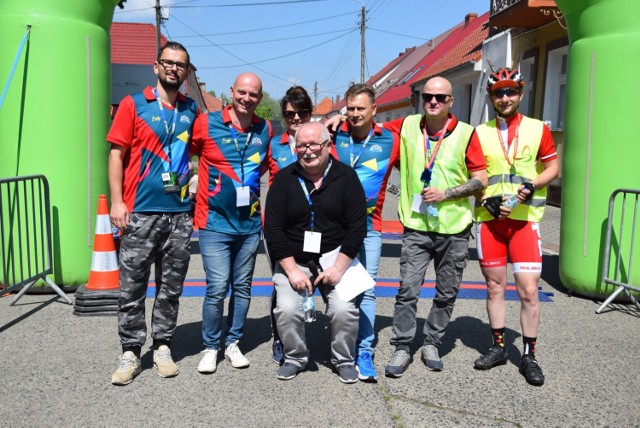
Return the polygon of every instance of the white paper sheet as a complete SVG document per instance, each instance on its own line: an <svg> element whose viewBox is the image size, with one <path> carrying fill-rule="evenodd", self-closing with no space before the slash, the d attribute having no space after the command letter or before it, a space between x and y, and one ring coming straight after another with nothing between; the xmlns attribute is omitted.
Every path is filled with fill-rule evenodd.
<svg viewBox="0 0 640 428"><path fill-rule="evenodd" d="M335 287L337 293L339 298L344 301L349 301L351 300L366 290L375 286L376 283L356 257L343 275L340 281ZM323 270L328 268L334 264L340 250L340 246L334 250L328 253L323 254L319 260Z"/></svg>

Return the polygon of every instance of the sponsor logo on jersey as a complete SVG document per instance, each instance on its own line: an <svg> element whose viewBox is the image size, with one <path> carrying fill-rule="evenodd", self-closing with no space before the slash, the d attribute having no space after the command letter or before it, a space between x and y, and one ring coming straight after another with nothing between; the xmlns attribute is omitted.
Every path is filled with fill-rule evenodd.
<svg viewBox="0 0 640 428"><path fill-rule="evenodd" d="M278 157L277 161L280 162L286 162L287 160L287 158L285 157Z"/></svg>
<svg viewBox="0 0 640 428"><path fill-rule="evenodd" d="M152 122L160 121L161 119L161 117L159 116L152 116Z"/></svg>
<svg viewBox="0 0 640 428"><path fill-rule="evenodd" d="M182 115L180 118L180 122L190 124L191 122L190 118L187 116L186 115Z"/></svg>
<svg viewBox="0 0 640 428"><path fill-rule="evenodd" d="M375 144L371 146L370 147L370 151L373 152L382 152L382 147L380 146L381 145Z"/></svg>
<svg viewBox="0 0 640 428"><path fill-rule="evenodd" d="M341 142L340 145L340 147L345 148L349 147L349 143L345 142Z"/></svg>
<svg viewBox="0 0 640 428"><path fill-rule="evenodd" d="M232 139L230 138L222 138L222 139L221 143L224 144L228 144L232 142Z"/></svg>
<svg viewBox="0 0 640 428"><path fill-rule="evenodd" d="M261 139L257 136L253 138L252 137L250 145L259 145L261 146L263 144Z"/></svg>

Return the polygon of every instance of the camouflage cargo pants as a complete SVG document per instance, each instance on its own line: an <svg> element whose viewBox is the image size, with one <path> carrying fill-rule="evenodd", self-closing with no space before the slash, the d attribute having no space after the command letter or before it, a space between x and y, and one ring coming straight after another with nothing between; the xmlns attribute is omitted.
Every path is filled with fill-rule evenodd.
<svg viewBox="0 0 640 428"><path fill-rule="evenodd" d="M130 217L130 221L123 233L120 251L120 290L118 320L118 331L122 347L140 347L145 343L147 332L145 317L145 301L151 265L155 262L156 293L152 316L152 338L158 341L169 342L176 327L180 297L190 258L190 240L193 228L192 219L190 213L145 214L133 213Z"/></svg>

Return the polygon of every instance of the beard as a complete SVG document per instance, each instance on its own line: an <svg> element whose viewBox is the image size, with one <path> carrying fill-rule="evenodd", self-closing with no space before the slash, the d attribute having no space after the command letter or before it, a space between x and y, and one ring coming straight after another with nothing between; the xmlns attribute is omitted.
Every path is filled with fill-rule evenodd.
<svg viewBox="0 0 640 428"><path fill-rule="evenodd" d="M170 81L166 79L166 75L158 78L161 85L165 90L166 91L171 92L178 91L183 82L181 80L175 81Z"/></svg>

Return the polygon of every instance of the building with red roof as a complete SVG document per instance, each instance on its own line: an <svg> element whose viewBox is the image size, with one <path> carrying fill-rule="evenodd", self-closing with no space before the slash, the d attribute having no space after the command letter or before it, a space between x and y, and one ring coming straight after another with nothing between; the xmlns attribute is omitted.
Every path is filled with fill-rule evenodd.
<svg viewBox="0 0 640 428"><path fill-rule="evenodd" d="M141 23L135 23L113 22L110 31L111 40L112 88L111 103L116 107L125 96L142 90L147 86L154 86L158 80L153 70L153 66L156 60L156 28L153 24ZM192 66L191 73L183 88L184 93L197 101L203 111L208 108L196 77L196 67ZM165 44L168 40L164 35L160 34L160 45ZM216 105L214 101L210 99L211 105Z"/></svg>

